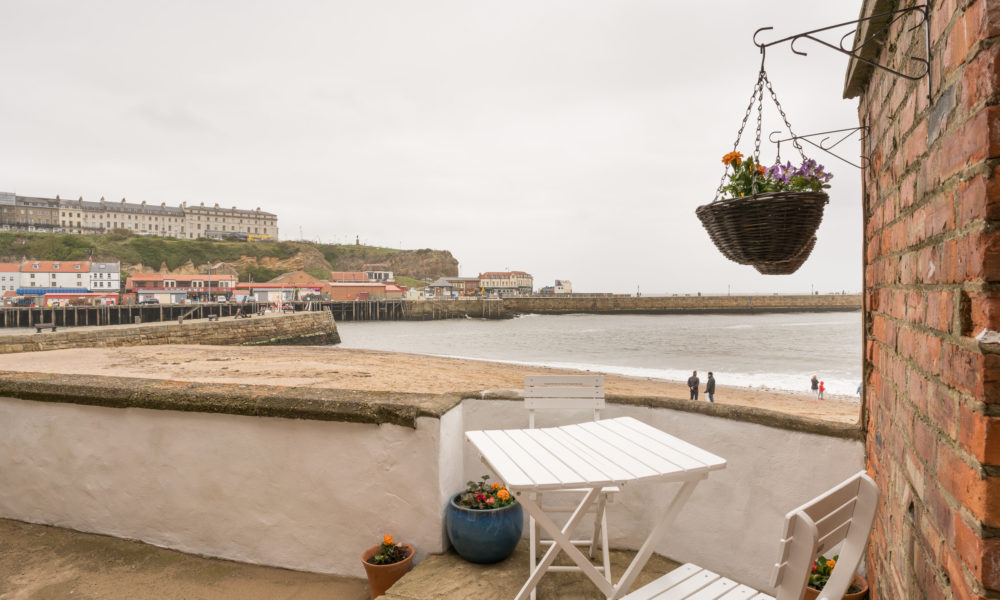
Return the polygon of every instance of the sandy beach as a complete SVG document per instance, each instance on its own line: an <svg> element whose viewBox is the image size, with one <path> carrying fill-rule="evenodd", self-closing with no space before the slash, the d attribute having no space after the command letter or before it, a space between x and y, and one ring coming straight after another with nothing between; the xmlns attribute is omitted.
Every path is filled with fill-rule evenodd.
<svg viewBox="0 0 1000 600"><path fill-rule="evenodd" d="M62 350L4 355L1 370L50 373L100 375L209 382L423 393L476 392L487 390L515 390L523 388L523 377L528 374L564 373L572 371L392 352L324 347L284 346L252 347L172 345ZM830 396L817 403L808 392L797 394L772 390L730 387L719 384L715 398L718 403L749 406L842 423L852 423L858 420L861 407L856 398ZM688 399L688 391L685 383L606 375L606 394L611 395Z"/></svg>

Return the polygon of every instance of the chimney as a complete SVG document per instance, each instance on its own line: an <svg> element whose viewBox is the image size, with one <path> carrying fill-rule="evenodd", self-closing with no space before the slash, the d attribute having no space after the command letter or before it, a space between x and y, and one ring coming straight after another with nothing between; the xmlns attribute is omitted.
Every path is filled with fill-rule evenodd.
<svg viewBox="0 0 1000 600"><path fill-rule="evenodd" d="M143 206L146 206L146 201L142 200L144 201L141 201L141 205Z"/></svg>
<svg viewBox="0 0 1000 600"><path fill-rule="evenodd" d="M236 206L233 206L232 209L233 210L235 211L237 208Z"/></svg>
<svg viewBox="0 0 1000 600"><path fill-rule="evenodd" d="M163 202L162 204L161 202L161 207L165 208L166 204L165 206L165 202Z"/></svg>
<svg viewBox="0 0 1000 600"><path fill-rule="evenodd" d="M214 208L218 209L219 208L219 204L217 203L215 203Z"/></svg>
<svg viewBox="0 0 1000 600"><path fill-rule="evenodd" d="M204 202L201 202L200 205L202 207L204 207Z"/></svg>
<svg viewBox="0 0 1000 600"><path fill-rule="evenodd" d="M259 212L260 212L261 208L260 207L256 207L256 211Z"/></svg>
<svg viewBox="0 0 1000 600"><path fill-rule="evenodd" d="M56 200L60 200L60 197L57 193L56 199L55 197Z"/></svg>
<svg viewBox="0 0 1000 600"><path fill-rule="evenodd" d="M125 204L126 203L126 199L123 197L121 201L122 204Z"/></svg>

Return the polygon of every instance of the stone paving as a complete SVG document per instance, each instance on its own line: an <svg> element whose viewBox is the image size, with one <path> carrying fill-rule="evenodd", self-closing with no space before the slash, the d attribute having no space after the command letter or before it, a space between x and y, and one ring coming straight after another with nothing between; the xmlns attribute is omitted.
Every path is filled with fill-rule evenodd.
<svg viewBox="0 0 1000 600"><path fill-rule="evenodd" d="M302 572L190 555L134 541L9 520L0 519L0 600L167 600L365 600L370 597L366 580Z"/></svg>
<svg viewBox="0 0 1000 600"><path fill-rule="evenodd" d="M393 586L382 599L387 600L465 600L472 598L511 599L515 596L528 577L528 543L523 539L514 554L506 560L493 565L479 565L467 562L453 552L428 557ZM538 600L599 600L604 598L590 580L580 573L548 573L543 578L537 593ZM634 587L640 587L677 567L678 564L654 553ZM636 553L629 551L612 551L612 580L616 582ZM561 555L555 564L572 564Z"/></svg>

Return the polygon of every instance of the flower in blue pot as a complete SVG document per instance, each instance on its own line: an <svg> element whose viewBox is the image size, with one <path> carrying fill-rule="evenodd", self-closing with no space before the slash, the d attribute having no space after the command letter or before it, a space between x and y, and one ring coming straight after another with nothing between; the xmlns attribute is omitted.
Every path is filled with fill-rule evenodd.
<svg viewBox="0 0 1000 600"><path fill-rule="evenodd" d="M461 557L471 562L488 564L501 561L513 553L521 536L523 525L522 507L501 482L488 483L489 475L484 475L479 482L468 481L468 489L453 496L447 509L446 522L448 535L453 547Z"/></svg>

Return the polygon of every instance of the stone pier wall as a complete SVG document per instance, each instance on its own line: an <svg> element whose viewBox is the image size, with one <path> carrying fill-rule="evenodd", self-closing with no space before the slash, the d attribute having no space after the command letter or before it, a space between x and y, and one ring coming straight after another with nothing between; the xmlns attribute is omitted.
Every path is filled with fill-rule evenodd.
<svg viewBox="0 0 1000 600"><path fill-rule="evenodd" d="M224 318L215 322L206 319L186 320L182 324L175 322L60 329L55 332L6 334L0 336L0 354L87 347L112 347L165 344L242 345L274 344L287 345L299 344L319 345L340 343L340 338L332 314L328 311L245 318Z"/></svg>
<svg viewBox="0 0 1000 600"><path fill-rule="evenodd" d="M504 309L513 313L538 313L545 314L574 313L626 313L649 314L729 312L753 313L757 312L832 311L861 310L861 296L856 294L832 294L828 295L719 296L564 297L547 297L503 298Z"/></svg>

